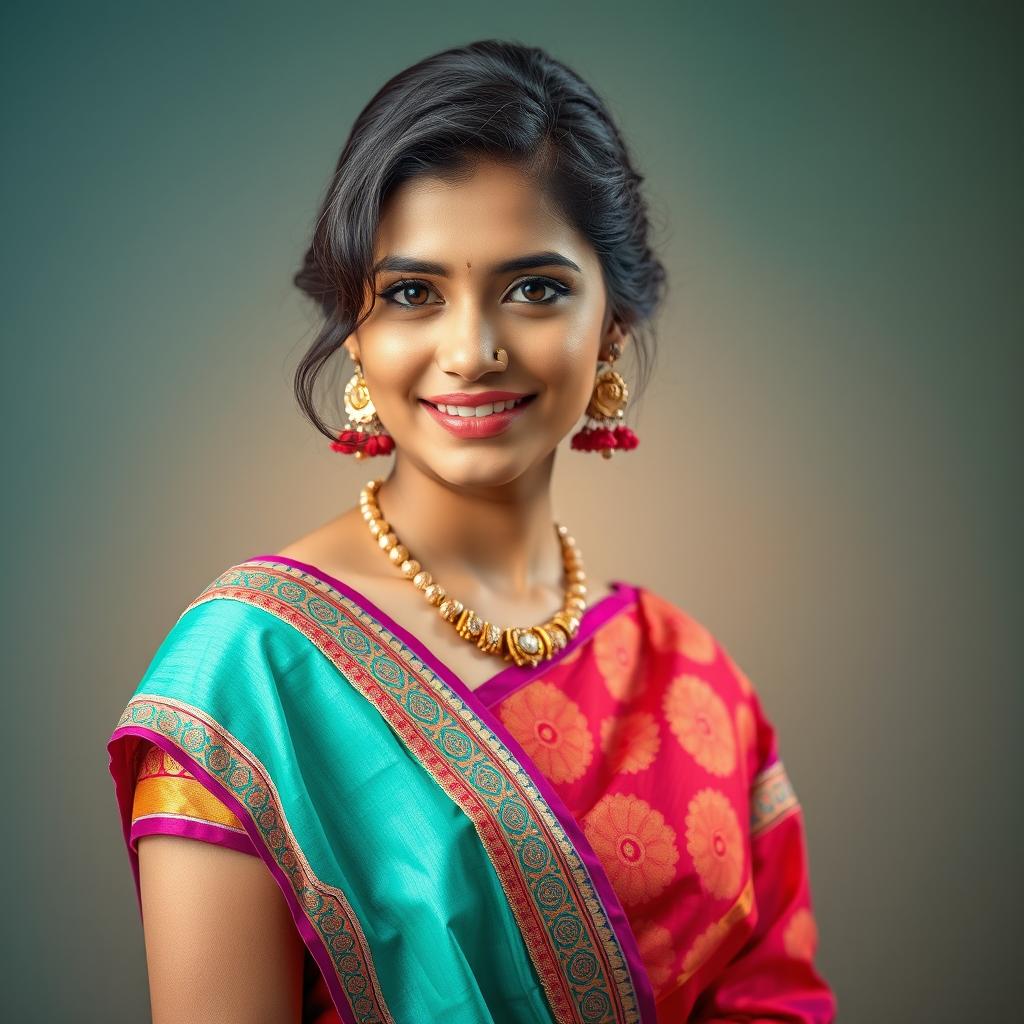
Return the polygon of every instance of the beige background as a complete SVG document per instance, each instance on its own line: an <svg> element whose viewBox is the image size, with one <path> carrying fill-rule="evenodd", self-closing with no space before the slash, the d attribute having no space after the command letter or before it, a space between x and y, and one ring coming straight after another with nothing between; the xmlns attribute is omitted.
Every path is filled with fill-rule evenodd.
<svg viewBox="0 0 1024 1024"><path fill-rule="evenodd" d="M413 5L402 2L363 8L345 4L75 5L8 11L3 17L4 393L6 796L9 806L4 1003L16 1021L143 1021L148 1009L141 931L106 765L105 740L157 645L186 603L228 563L276 548L353 500L366 471L339 456L297 415L290 374L310 335L311 317L290 286L319 196L355 113L389 74L444 46L492 35L539 43L577 68L608 98L647 176L658 240L672 278L653 386L630 418L642 445L612 463L565 450L557 468L557 511L576 533L593 572L650 585L701 618L729 646L760 690L806 813L822 970L837 988L843 1021L965 1021L1009 1016L1019 914L1021 677L1010 628L1020 623L1019 460L1021 158L1012 66L1021 38L1012 5L618 4Z"/></svg>

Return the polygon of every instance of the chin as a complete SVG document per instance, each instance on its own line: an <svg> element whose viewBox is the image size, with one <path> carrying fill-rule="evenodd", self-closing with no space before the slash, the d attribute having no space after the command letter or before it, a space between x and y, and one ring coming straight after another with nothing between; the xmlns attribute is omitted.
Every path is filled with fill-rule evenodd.
<svg viewBox="0 0 1024 1024"><path fill-rule="evenodd" d="M442 456L428 459L427 464L434 475L455 487L499 487L513 482L536 465L536 459L528 456L539 454L520 451L489 451L479 448L474 451L467 447L464 452L447 452Z"/></svg>

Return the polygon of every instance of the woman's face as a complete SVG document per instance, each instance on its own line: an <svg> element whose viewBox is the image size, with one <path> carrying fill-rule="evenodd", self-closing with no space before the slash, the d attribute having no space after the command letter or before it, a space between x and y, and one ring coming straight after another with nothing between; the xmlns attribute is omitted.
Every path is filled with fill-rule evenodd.
<svg viewBox="0 0 1024 1024"><path fill-rule="evenodd" d="M612 341L626 342L622 332L607 314L607 298L598 258L587 239L567 225L524 173L503 163L483 162L461 183L419 177L394 190L382 212L374 256L377 271L371 314L345 342L350 354L359 360L377 413L396 444L396 458L411 460L424 471L456 486L505 484L551 457L559 442L583 415L591 394L598 358L606 358ZM524 397L512 411L491 411L491 390ZM509 354L507 370L494 357L500 347Z"/></svg>

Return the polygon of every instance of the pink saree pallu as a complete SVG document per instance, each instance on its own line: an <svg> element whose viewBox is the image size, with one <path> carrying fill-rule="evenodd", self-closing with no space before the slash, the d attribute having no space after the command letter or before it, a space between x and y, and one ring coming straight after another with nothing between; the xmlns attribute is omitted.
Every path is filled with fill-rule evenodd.
<svg viewBox="0 0 1024 1024"><path fill-rule="evenodd" d="M777 752L776 736L747 677L704 627L665 599L624 581L586 611L578 636L552 659L533 668L509 665L472 691L416 638L352 588L305 563L265 554L228 568L188 606L163 641L109 739L110 766L138 896L138 837L163 832L224 845L262 859L284 894L308 954L303 1021L594 1024L743 1020L827 1022L835 1018L835 997L814 966L816 943L801 809Z"/></svg>

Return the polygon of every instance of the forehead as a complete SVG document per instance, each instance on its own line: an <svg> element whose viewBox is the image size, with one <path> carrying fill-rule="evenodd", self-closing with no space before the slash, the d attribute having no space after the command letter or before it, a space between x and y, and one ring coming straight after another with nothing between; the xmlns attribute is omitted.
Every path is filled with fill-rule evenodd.
<svg viewBox="0 0 1024 1024"><path fill-rule="evenodd" d="M417 255L460 263L480 261L481 265L494 258L543 249L554 249L586 260L590 247L585 238L564 221L559 210L541 190L538 184L517 168L491 161L476 165L467 177L449 181L436 177L422 176L403 183L390 195L383 208L377 235L375 258L390 254Z"/></svg>

